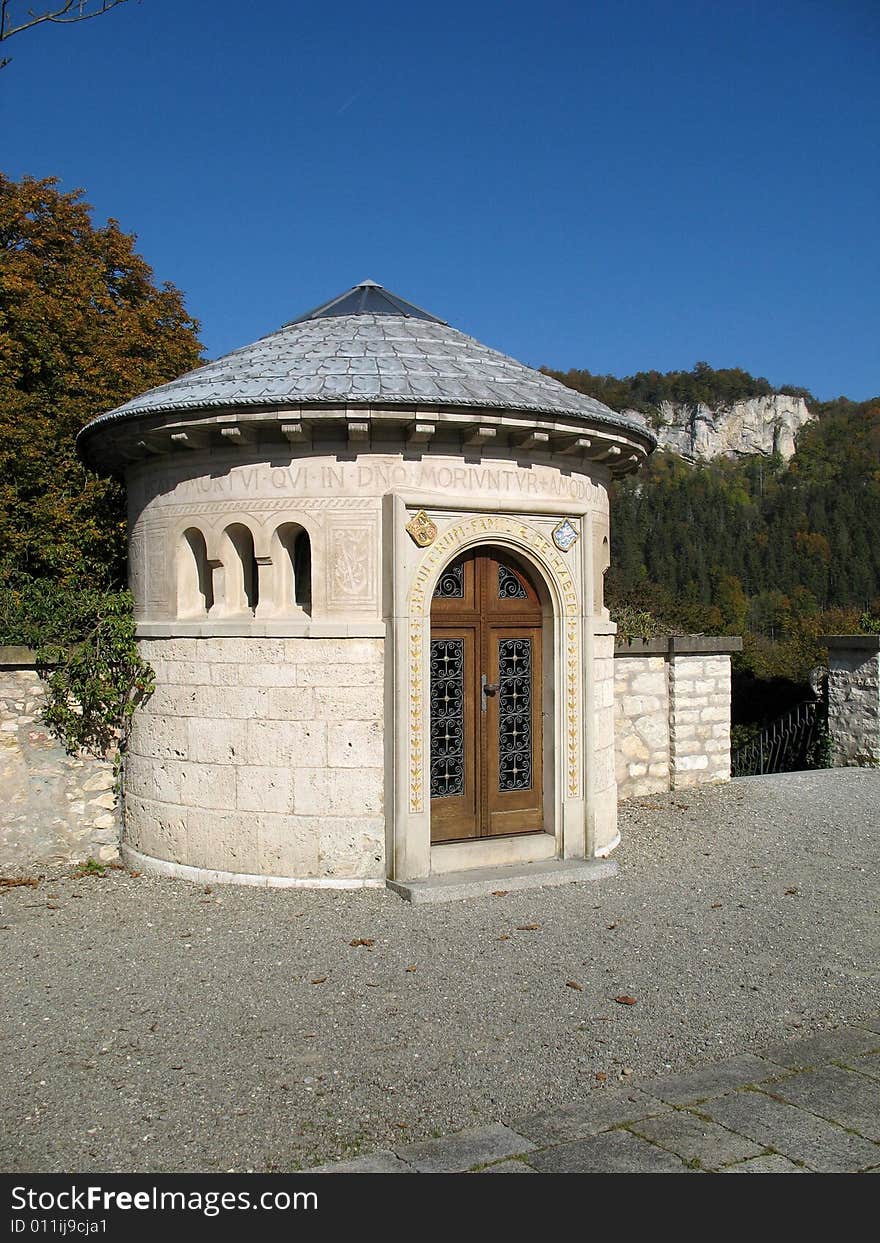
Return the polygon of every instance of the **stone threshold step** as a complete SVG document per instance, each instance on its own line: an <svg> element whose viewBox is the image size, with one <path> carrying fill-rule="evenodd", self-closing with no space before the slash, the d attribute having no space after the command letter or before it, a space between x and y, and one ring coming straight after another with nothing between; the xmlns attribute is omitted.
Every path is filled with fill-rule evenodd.
<svg viewBox="0 0 880 1243"><path fill-rule="evenodd" d="M485 896L499 890L512 891L613 878L618 872L617 861L602 859L572 859L568 860L550 860L531 863L479 868L438 874L425 878L408 881L387 880L387 886L406 900L415 903L446 902L470 897Z"/></svg>

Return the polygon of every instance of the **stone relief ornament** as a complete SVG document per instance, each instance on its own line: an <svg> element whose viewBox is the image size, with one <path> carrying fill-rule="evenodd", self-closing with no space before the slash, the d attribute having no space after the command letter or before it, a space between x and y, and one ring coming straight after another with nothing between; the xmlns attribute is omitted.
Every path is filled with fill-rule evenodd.
<svg viewBox="0 0 880 1243"><path fill-rule="evenodd" d="M561 551L566 552L572 547L579 537L579 533L567 517L553 529L552 536L554 543Z"/></svg>
<svg viewBox="0 0 880 1243"><path fill-rule="evenodd" d="M436 525L428 516L424 510L420 510L410 521L406 526L407 531L417 546L422 547L429 547L436 538L438 529Z"/></svg>

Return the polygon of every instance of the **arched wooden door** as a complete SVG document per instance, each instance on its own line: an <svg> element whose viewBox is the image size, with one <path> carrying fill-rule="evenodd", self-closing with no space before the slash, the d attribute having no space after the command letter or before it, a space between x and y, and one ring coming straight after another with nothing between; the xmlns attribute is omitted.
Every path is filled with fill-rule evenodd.
<svg viewBox="0 0 880 1243"><path fill-rule="evenodd" d="M543 827L542 729L542 605L528 576L501 552L480 549L456 560L442 573L432 599L430 652L431 744L431 839L433 843L541 831Z"/></svg>

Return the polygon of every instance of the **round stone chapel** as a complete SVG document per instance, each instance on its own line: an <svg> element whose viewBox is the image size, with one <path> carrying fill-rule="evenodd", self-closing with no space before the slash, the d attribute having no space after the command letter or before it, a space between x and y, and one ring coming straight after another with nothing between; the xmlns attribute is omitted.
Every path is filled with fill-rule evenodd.
<svg viewBox="0 0 880 1243"><path fill-rule="evenodd" d="M126 480L129 506L129 570L142 654L156 672L156 692L135 714L125 769L123 856L132 868L200 880L291 886L389 885L417 901L443 894L600 874L618 839L614 756L613 627L603 601L603 575L609 564L609 483L640 466L656 443L645 427L486 346L369 280L275 332L94 419L77 443L87 465Z"/></svg>

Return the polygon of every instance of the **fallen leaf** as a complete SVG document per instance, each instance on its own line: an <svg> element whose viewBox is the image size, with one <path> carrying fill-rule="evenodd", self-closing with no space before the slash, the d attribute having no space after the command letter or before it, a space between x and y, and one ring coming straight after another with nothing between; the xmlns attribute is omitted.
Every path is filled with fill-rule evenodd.
<svg viewBox="0 0 880 1243"><path fill-rule="evenodd" d="M413 973L417 971L417 966L412 965L405 968L406 973Z"/></svg>
<svg viewBox="0 0 880 1243"><path fill-rule="evenodd" d="M566 986L574 990L579 991L583 991L583 986L579 983L570 979L569 981L566 981Z"/></svg>
<svg viewBox="0 0 880 1243"><path fill-rule="evenodd" d="M9 888L21 886L36 887L39 883L38 878L32 877L0 877L0 888Z"/></svg>
<svg viewBox="0 0 880 1243"><path fill-rule="evenodd" d="M615 996L614 1001L620 1004L629 1006L637 1004L637 999L628 995Z"/></svg>
<svg viewBox="0 0 880 1243"><path fill-rule="evenodd" d="M392 1124L396 1127L402 1129L408 1129L408 1124L403 1122L399 1122Z"/></svg>
<svg viewBox="0 0 880 1243"><path fill-rule="evenodd" d="M595 1072L594 1076L597 1081L601 1082L605 1082L607 1079L607 1073L599 1071L601 1072Z"/></svg>
<svg viewBox="0 0 880 1243"><path fill-rule="evenodd" d="M785 890L786 896L795 896L799 895L799 889L796 887L790 887Z"/></svg>
<svg viewBox="0 0 880 1243"><path fill-rule="evenodd" d="M326 977L321 977L313 979L310 981L312 985L322 984L326 981L328 977L324 976Z"/></svg>
<svg viewBox="0 0 880 1243"><path fill-rule="evenodd" d="M500 941L505 941L511 939L509 935L510 934L501 934L497 939Z"/></svg>
<svg viewBox="0 0 880 1243"><path fill-rule="evenodd" d="M374 939L368 938L356 938L349 942L351 947L357 947L361 946L368 947L372 947L375 943Z"/></svg>
<svg viewBox="0 0 880 1243"><path fill-rule="evenodd" d="M508 896L509 891L503 890L496 891L492 891L492 896L502 897L504 896Z"/></svg>
<svg viewBox="0 0 880 1243"><path fill-rule="evenodd" d="M141 875L141 871L130 871L129 873L130 877L135 878L139 878Z"/></svg>
<svg viewBox="0 0 880 1243"><path fill-rule="evenodd" d="M541 925L537 923L528 924L517 926L517 930L524 931L531 931L540 930Z"/></svg>

